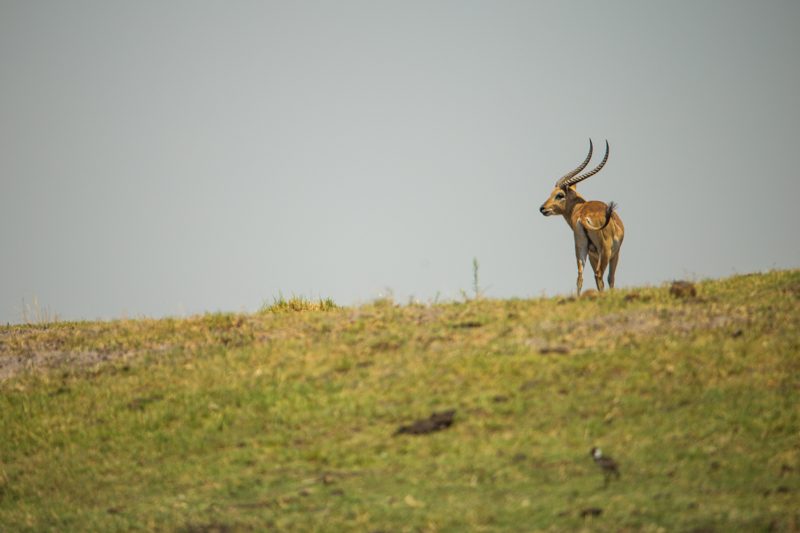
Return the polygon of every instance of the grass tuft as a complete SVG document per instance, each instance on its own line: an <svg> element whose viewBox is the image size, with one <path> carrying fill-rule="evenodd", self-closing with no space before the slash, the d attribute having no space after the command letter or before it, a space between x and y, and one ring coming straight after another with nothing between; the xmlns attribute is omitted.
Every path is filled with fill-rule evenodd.
<svg viewBox="0 0 800 533"><path fill-rule="evenodd" d="M279 313L294 312L317 311L328 311L340 309L331 298L323 299L321 298L315 301L301 297L293 296L287 300L282 295L274 300L272 304L266 304L261 308L259 312L264 313Z"/></svg>

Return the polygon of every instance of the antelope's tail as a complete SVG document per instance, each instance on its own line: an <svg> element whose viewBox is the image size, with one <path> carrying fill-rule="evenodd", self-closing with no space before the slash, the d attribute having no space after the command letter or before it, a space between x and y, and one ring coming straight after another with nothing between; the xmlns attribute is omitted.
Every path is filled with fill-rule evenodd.
<svg viewBox="0 0 800 533"><path fill-rule="evenodd" d="M606 219L603 225L600 229L604 229L610 222L612 218L613 212L614 211L616 207L616 202L612 201L607 205L606 212Z"/></svg>
<svg viewBox="0 0 800 533"><path fill-rule="evenodd" d="M598 228L593 227L586 219L583 223L589 229L593 231L600 231L606 228L606 227L610 222L612 218L613 213L617 206L615 202L611 201L606 207L605 220L602 226Z"/></svg>

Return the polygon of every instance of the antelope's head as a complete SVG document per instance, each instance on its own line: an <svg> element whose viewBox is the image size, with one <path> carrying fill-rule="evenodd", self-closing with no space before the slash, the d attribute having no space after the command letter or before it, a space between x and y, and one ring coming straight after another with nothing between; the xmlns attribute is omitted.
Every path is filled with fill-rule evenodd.
<svg viewBox="0 0 800 533"><path fill-rule="evenodd" d="M562 215L569 211L569 207L574 201L578 194L575 187L578 183L592 176L601 170L608 160L609 152L609 146L607 140L605 156L598 166L592 170L583 174L577 175L588 165L593 153L593 145L590 138L590 146L588 154L584 161L577 168L561 177L556 183L550 195L540 208L540 212L545 216Z"/></svg>

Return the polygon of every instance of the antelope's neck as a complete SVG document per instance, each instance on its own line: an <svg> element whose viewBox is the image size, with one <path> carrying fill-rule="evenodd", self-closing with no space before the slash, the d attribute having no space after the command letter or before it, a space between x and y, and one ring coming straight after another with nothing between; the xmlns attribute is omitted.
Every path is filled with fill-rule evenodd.
<svg viewBox="0 0 800 533"><path fill-rule="evenodd" d="M568 198L566 208L563 214L563 216L570 228L574 230L573 223L574 225L573 216L576 209L586 201L583 197L576 193L575 192L575 196L571 198Z"/></svg>

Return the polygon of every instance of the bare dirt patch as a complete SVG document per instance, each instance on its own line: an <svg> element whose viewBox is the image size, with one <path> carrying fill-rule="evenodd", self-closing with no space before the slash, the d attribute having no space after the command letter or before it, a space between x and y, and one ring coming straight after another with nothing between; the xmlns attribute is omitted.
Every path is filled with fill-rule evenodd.
<svg viewBox="0 0 800 533"><path fill-rule="evenodd" d="M75 352L61 351L39 351L22 355L18 354L0 354L0 382L9 379L25 372L66 367L73 369L85 369L113 361L123 361L131 359L139 355L136 351L118 353L110 352L82 351Z"/></svg>

